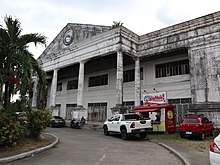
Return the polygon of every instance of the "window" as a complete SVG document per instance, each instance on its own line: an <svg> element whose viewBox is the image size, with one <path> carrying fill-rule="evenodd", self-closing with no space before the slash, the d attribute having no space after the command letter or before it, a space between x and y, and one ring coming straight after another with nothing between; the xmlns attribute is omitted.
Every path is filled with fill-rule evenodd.
<svg viewBox="0 0 220 165"><path fill-rule="evenodd" d="M204 119L203 117L201 121L203 122L201 123L208 123L209 122L208 118L204 117Z"/></svg>
<svg viewBox="0 0 220 165"><path fill-rule="evenodd" d="M183 120L183 123L199 123L199 120L196 118L187 118Z"/></svg>
<svg viewBox="0 0 220 165"><path fill-rule="evenodd" d="M71 80L73 81L68 81L67 86L67 90L76 89L78 88L78 80Z"/></svg>
<svg viewBox="0 0 220 165"><path fill-rule="evenodd" d="M122 103L124 104L122 105L127 106L134 106L134 101L126 101Z"/></svg>
<svg viewBox="0 0 220 165"><path fill-rule="evenodd" d="M192 102L191 98L181 98L181 102L182 104L185 103L191 103Z"/></svg>
<svg viewBox="0 0 220 165"><path fill-rule="evenodd" d="M140 80L143 80L143 68L140 68Z"/></svg>
<svg viewBox="0 0 220 165"><path fill-rule="evenodd" d="M131 69L133 70L128 70L123 72L123 80L124 82L128 82L135 81L135 69ZM140 79L143 80L143 68L140 68Z"/></svg>
<svg viewBox="0 0 220 165"><path fill-rule="evenodd" d="M57 83L57 91L62 91L62 81L61 83Z"/></svg>
<svg viewBox="0 0 220 165"><path fill-rule="evenodd" d="M104 74L106 75L95 76L93 77L89 77L89 87L100 86L104 85L108 85L108 74Z"/></svg>
<svg viewBox="0 0 220 165"><path fill-rule="evenodd" d="M134 69L130 70L124 71L123 76L123 81L126 82L130 82L135 80L135 70Z"/></svg>
<svg viewBox="0 0 220 165"><path fill-rule="evenodd" d="M176 99L168 99L168 103L171 104L184 104L191 103L191 101L192 103L191 98L180 98L182 99L178 98Z"/></svg>
<svg viewBox="0 0 220 165"><path fill-rule="evenodd" d="M57 104L55 105L56 109L60 109L61 108L61 104Z"/></svg>
<svg viewBox="0 0 220 165"><path fill-rule="evenodd" d="M98 106L96 107L101 106L107 106L107 103L103 102L105 103L88 103L88 107L91 107Z"/></svg>
<svg viewBox="0 0 220 165"><path fill-rule="evenodd" d="M114 121L119 121L120 120L120 116L115 116Z"/></svg>
<svg viewBox="0 0 220 165"><path fill-rule="evenodd" d="M127 107L128 112L131 112L134 107L134 103L135 105L134 101L125 101L124 103L123 101L123 105L126 109Z"/></svg>
<svg viewBox="0 0 220 165"><path fill-rule="evenodd" d="M76 107L78 105L76 104L66 104L66 106L67 108L72 107Z"/></svg>
<svg viewBox="0 0 220 165"><path fill-rule="evenodd" d="M172 62L161 64L156 65L156 78L165 77L174 76L178 75L189 74L189 60L187 59L188 60L184 60Z"/></svg>
<svg viewBox="0 0 220 165"><path fill-rule="evenodd" d="M141 120L142 118L137 114L125 114L124 116L124 120Z"/></svg>

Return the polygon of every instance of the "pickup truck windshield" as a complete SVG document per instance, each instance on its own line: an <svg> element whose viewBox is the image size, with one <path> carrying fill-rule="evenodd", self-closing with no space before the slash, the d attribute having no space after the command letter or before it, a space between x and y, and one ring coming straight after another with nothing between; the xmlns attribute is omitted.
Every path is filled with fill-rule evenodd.
<svg viewBox="0 0 220 165"><path fill-rule="evenodd" d="M142 119L139 115L135 114L127 114L129 115L124 115L124 120L141 120Z"/></svg>

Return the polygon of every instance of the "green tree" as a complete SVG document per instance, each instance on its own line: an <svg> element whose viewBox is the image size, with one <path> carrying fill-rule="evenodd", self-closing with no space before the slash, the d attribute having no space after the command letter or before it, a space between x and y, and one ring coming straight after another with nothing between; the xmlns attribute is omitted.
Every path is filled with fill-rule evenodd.
<svg viewBox="0 0 220 165"><path fill-rule="evenodd" d="M113 20L112 29L113 29L117 27L123 26L123 23L119 21L120 22L114 21Z"/></svg>
<svg viewBox="0 0 220 165"><path fill-rule="evenodd" d="M22 31L21 24L18 19L14 19L10 16L5 16L4 20L6 27L0 26L0 89L4 87L4 108L10 101L11 95L15 92L19 90L22 100L28 92L32 90L32 76L36 74L39 78L39 83L45 86L46 78L45 80L46 75L44 71L43 71L38 63L38 61L34 58L32 53L28 49L28 45L33 42L35 45L40 44L46 44L46 37L40 34L36 33L24 34L23 36L21 33Z"/></svg>

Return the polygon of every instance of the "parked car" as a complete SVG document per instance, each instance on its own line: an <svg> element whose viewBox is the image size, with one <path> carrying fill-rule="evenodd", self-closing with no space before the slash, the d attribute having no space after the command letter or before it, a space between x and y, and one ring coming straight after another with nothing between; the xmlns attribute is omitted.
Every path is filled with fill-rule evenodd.
<svg viewBox="0 0 220 165"><path fill-rule="evenodd" d="M111 133L117 133L121 134L122 139L125 140L127 139L129 135L134 135L139 134L141 138L146 138L148 132L152 132L152 127L151 120L149 119L143 119L137 114L133 113L131 114L117 114L111 117L111 118L104 122L103 128L104 132L105 135L109 135Z"/></svg>
<svg viewBox="0 0 220 165"><path fill-rule="evenodd" d="M219 165L220 163L220 134L211 142L210 146L209 155L211 165Z"/></svg>
<svg viewBox="0 0 220 165"><path fill-rule="evenodd" d="M65 121L62 117L58 116L53 116L51 120L50 121L49 126L52 127L61 127L65 126Z"/></svg>
<svg viewBox="0 0 220 165"><path fill-rule="evenodd" d="M198 137L203 140L205 139L205 136L210 135L212 136L214 132L213 124L211 120L210 122L209 119L203 115L186 115L183 119L181 123L180 124L179 130L180 136L181 138L190 137Z"/></svg>

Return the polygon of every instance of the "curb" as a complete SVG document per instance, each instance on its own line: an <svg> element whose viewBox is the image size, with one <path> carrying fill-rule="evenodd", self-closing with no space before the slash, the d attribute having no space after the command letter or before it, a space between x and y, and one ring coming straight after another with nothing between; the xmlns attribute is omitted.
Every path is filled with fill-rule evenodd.
<svg viewBox="0 0 220 165"><path fill-rule="evenodd" d="M161 143L159 142L158 144L163 147L170 151L180 159L184 164L185 165L191 165L188 160L185 159L179 152L172 148L163 143Z"/></svg>
<svg viewBox="0 0 220 165"><path fill-rule="evenodd" d="M25 158L26 157L30 157L35 155L36 154L52 148L54 146L59 143L59 138L54 135L49 133L44 133L50 135L54 137L55 137L56 140L52 143L46 146L39 148L37 148L37 149L26 152L16 155L4 158L0 158L0 163L4 163L9 162L16 160Z"/></svg>

